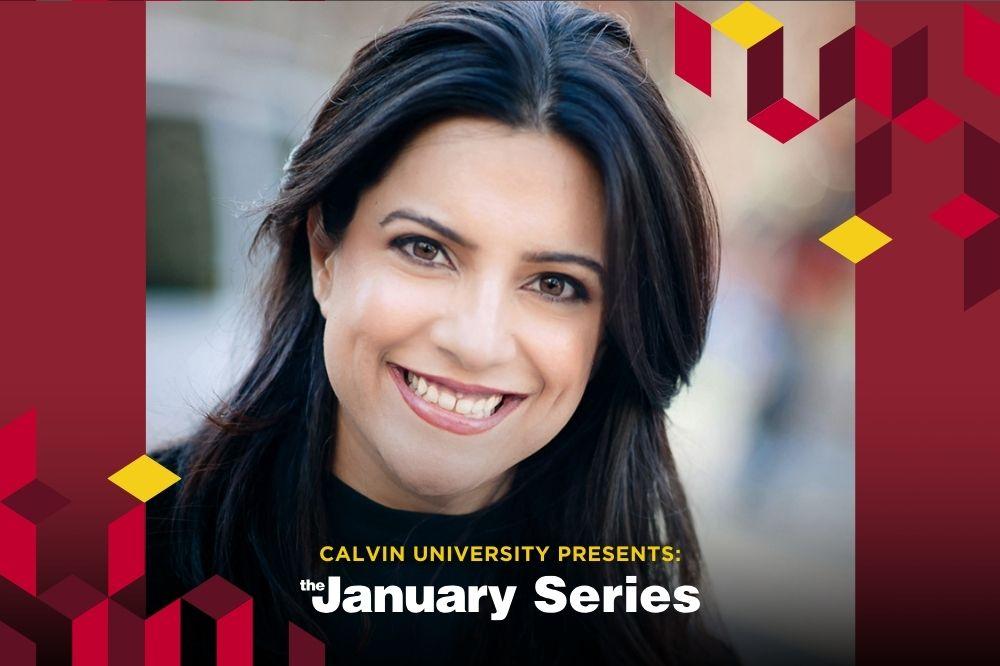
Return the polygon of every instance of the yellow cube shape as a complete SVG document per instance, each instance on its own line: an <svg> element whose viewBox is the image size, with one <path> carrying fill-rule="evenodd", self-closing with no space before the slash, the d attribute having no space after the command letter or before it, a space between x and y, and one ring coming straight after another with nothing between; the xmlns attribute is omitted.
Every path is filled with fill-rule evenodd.
<svg viewBox="0 0 1000 666"><path fill-rule="evenodd" d="M781 28L783 24L775 18L757 7L750 2L744 2L712 23L714 28L746 49L751 47Z"/></svg>
<svg viewBox="0 0 1000 666"><path fill-rule="evenodd" d="M891 241L891 238L858 216L853 216L820 238L820 241L846 258L856 264Z"/></svg>
<svg viewBox="0 0 1000 666"><path fill-rule="evenodd" d="M181 478L148 456L142 455L134 461L110 476L108 480L142 501L146 502L181 479Z"/></svg>

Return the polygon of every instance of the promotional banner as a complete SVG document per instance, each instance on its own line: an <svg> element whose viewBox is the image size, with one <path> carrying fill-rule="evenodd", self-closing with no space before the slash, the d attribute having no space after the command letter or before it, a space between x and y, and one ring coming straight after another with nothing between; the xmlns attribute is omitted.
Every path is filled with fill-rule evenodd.
<svg viewBox="0 0 1000 666"><path fill-rule="evenodd" d="M0 5L4 214L0 258L4 308L0 379L0 664L92 666L399 664L717 664L990 663L999 580L992 550L1000 514L1000 2L472 2L17 2Z"/></svg>

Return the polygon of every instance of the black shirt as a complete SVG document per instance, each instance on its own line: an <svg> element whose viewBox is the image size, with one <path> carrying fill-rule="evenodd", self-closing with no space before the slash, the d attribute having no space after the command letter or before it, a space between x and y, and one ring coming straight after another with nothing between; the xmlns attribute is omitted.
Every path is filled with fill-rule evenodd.
<svg viewBox="0 0 1000 666"><path fill-rule="evenodd" d="M502 501L484 510L464 515L429 514L388 508L364 496L330 473L325 478L323 494L327 507L329 544L334 557L340 546L357 546L363 556L365 546L402 547L403 561L336 561L322 564L323 576L315 581L327 583L329 576L340 576L341 592L350 585L416 587L422 598L423 586L469 586L499 584L509 566L498 562L418 562L413 559L413 546L484 545L515 545L519 543L519 520L513 507ZM482 616L494 610L488 598L480 604L480 614L427 612L345 613L341 608L332 613L309 612L318 627L302 627L326 643L327 664L418 664L466 663L463 654L477 627L488 626ZM176 575L171 557L173 545L191 537L189 526L173 522L171 514L178 497L180 482L147 502L147 611L153 613L190 590ZM255 618L255 663L286 663L287 635L283 627L264 626ZM183 477L186 447L176 447L152 454L159 462ZM300 592L297 581L289 581L288 589L308 602L313 595L326 597L326 592ZM520 589L514 598L528 593Z"/></svg>

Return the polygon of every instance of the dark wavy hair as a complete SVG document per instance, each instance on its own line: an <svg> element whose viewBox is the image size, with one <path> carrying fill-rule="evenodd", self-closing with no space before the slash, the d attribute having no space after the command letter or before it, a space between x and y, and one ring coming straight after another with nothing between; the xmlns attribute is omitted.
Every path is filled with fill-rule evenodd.
<svg viewBox="0 0 1000 666"><path fill-rule="evenodd" d="M677 564L624 563L567 567L563 574L572 584L621 585L626 575L636 575L640 586L701 583L699 544L667 439L665 409L689 377L703 350L717 275L717 231L713 204L695 156L638 56L626 26L611 16L567 3L537 2L429 4L358 51L289 159L278 195L268 208L254 246L272 244L275 252L265 291L262 337L252 367L194 435L175 518L196 527L175 553L178 568L192 585L217 572L245 588L279 619L297 618L308 626L303 597L291 594L289 582L315 574L317 546L324 542L327 518L321 491L331 465L336 401L325 370L322 343L324 320L313 297L306 220L309 208L321 203L323 229L335 245L352 218L360 192L379 179L408 138L435 121L454 116L486 117L520 128L559 133L587 155L603 179L608 277L604 305L604 347L577 411L555 439L516 468L511 494L531 501L523 532L526 544L672 544L683 552ZM665 664L690 662L706 633L697 614L562 614L545 625L535 616L510 617L470 647L469 662L524 663L529 654L553 664L560 656L543 632L572 630L592 647L591 658L608 663Z"/></svg>

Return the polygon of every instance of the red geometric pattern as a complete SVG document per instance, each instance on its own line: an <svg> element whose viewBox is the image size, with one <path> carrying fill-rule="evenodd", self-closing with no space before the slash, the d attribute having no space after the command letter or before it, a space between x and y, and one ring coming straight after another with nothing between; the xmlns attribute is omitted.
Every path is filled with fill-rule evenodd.
<svg viewBox="0 0 1000 666"><path fill-rule="evenodd" d="M141 577L145 572L145 505L139 504L109 524L107 529L108 557L108 595L114 595Z"/></svg>
<svg viewBox="0 0 1000 666"><path fill-rule="evenodd" d="M747 47L747 120L783 144L817 123L817 118L783 97L783 26L778 28ZM711 97L711 25L680 4L675 2L675 74ZM855 97L855 63L856 59L855 30L851 28L824 45L819 51L820 105L820 119L841 107Z"/></svg>
<svg viewBox="0 0 1000 666"><path fill-rule="evenodd" d="M892 48L892 70L891 75L892 117L896 118L927 97L928 93L928 30L925 26L902 41Z"/></svg>
<svg viewBox="0 0 1000 666"><path fill-rule="evenodd" d="M856 406L856 652L867 663L985 663L995 651L995 633L990 618L1000 591L1000 575L992 549L983 550L983 543L995 543L1000 523L1000 441L998 332L1000 328L1000 225L991 214L1000 211L997 158L1000 135L1000 91L988 85L997 75L1000 3L856 2L856 28L875 52L889 50L888 71L881 88L858 93L856 161L858 208L866 204L864 218L893 237L892 250L859 264L855 272ZM926 564L907 558L905 544L929 525L946 525L947 560L961 564L961 578L975 583L965 588L959 614L935 616L934 631L914 640L913 628L922 625L921 594L912 584L926 574ZM960 131L914 120L926 109L894 105L895 79L926 71L926 97L961 120ZM862 154L872 133L882 132L877 169L870 169ZM926 29L926 65L920 62L921 37L897 53L896 47ZM871 191L860 201L870 179L880 179L881 197ZM927 125L934 125L936 137L921 136Z"/></svg>
<svg viewBox="0 0 1000 666"><path fill-rule="evenodd" d="M749 119L752 124L758 127L780 142L785 143L816 123L817 119L786 99L782 98L776 101Z"/></svg>
<svg viewBox="0 0 1000 666"><path fill-rule="evenodd" d="M779 28L747 49L747 119L751 119L783 98L783 28Z"/></svg>
<svg viewBox="0 0 1000 666"><path fill-rule="evenodd" d="M69 503L69 500L39 480L35 479L7 497L2 501L4 505L13 510L34 524L39 524Z"/></svg>
<svg viewBox="0 0 1000 666"><path fill-rule="evenodd" d="M874 30L860 24L820 48L820 118L853 99L857 99L856 190L855 210L859 215L892 194L896 139L893 129L898 127L926 144L938 141L963 121L960 115L930 96L930 25L900 30L908 22L897 21L893 30ZM952 192L949 206L935 213L935 218L963 239L963 300L966 310L1000 289L1000 264L995 237L1000 234L991 223L1000 209L1000 142L966 122L963 138L964 197ZM747 115L749 122L784 144L816 123L818 119L783 97L783 28L778 20L746 3L712 24L747 48ZM967 5L961 8L962 73L995 94L1000 88L1000 23L979 8ZM675 10L675 74L711 96L711 41L704 36L710 25L679 4ZM995 117L999 112L995 96L986 100ZM958 9L952 10L950 21L959 20ZM874 11L883 12L881 3L873 3Z"/></svg>
<svg viewBox="0 0 1000 666"><path fill-rule="evenodd" d="M40 599L63 616L71 640L71 658L73 664L103 664L108 662L109 648L109 602L106 596L75 576L70 576L40 595Z"/></svg>
<svg viewBox="0 0 1000 666"><path fill-rule="evenodd" d="M181 603L178 599L145 620L144 647L145 666L180 666L181 660Z"/></svg>
<svg viewBox="0 0 1000 666"><path fill-rule="evenodd" d="M0 654L4 654L3 664L62 663L108 665L180 666L184 652L201 659L208 645L219 666L250 666L253 652L253 603L248 594L216 575L151 616L145 617L144 573L145 505L137 503L107 525L107 591L103 593L77 576L70 575L37 596L37 564L40 558L38 530L71 501L37 478L29 480L0 501L0 530L6 546L0 550L0 608L18 608L18 613L0 622ZM0 428L0 441L11 445L5 451L16 464L0 467L0 477L10 488L34 470L35 453L36 412L29 411ZM322 664L325 646L302 629L289 624L290 664Z"/></svg>
<svg viewBox="0 0 1000 666"><path fill-rule="evenodd" d="M856 26L856 98L885 117L892 117L892 79L893 57L892 50L886 45L877 40L865 30Z"/></svg>
<svg viewBox="0 0 1000 666"><path fill-rule="evenodd" d="M963 302L966 310L1000 290L1000 213L1000 147L1000 143L968 123L964 123L962 147L962 193L954 197L931 214L932 218L962 240L963 270Z"/></svg>
<svg viewBox="0 0 1000 666"><path fill-rule="evenodd" d="M855 209L859 214L889 195L892 190L892 177L893 165L892 152L893 144L892 139L893 127L891 123L884 122L881 127L864 136L859 135L856 140L855 151ZM856 106L856 115L860 115L868 107L859 101Z"/></svg>
<svg viewBox="0 0 1000 666"><path fill-rule="evenodd" d="M4 659L4 663L10 666L35 666L37 659L36 648L34 643L9 626L0 621L0 646Z"/></svg>
<svg viewBox="0 0 1000 666"><path fill-rule="evenodd" d="M967 194L963 193L933 213L931 217L963 240L964 304L966 310L1000 289L1000 270L996 267L1000 256L1000 215Z"/></svg>
<svg viewBox="0 0 1000 666"><path fill-rule="evenodd" d="M675 74L711 97L711 25L684 7L679 3L675 3Z"/></svg>
<svg viewBox="0 0 1000 666"><path fill-rule="evenodd" d="M925 142L933 141L949 130L961 123L961 119L930 98L926 98L896 118L895 122L915 136Z"/></svg>
<svg viewBox="0 0 1000 666"><path fill-rule="evenodd" d="M996 95L1000 95L1000 59L1000 22L988 16L971 4L963 4L964 35L963 48L963 66L965 75L977 82Z"/></svg>
<svg viewBox="0 0 1000 666"><path fill-rule="evenodd" d="M928 97L928 28L924 27L891 47L881 42L864 30L858 29L857 99L925 142L933 141L962 121L959 117Z"/></svg>
<svg viewBox="0 0 1000 666"><path fill-rule="evenodd" d="M856 98L887 118L895 118L908 110L927 97L928 30L924 27L892 46L881 41L862 28L856 27Z"/></svg>
<svg viewBox="0 0 1000 666"><path fill-rule="evenodd" d="M947 229L963 239L967 239L997 219L998 214L969 196L963 193L953 199L933 213L931 217Z"/></svg>
<svg viewBox="0 0 1000 666"><path fill-rule="evenodd" d="M288 630L289 652L289 664L305 666L323 666L325 662L325 643L305 631L290 621Z"/></svg>
<svg viewBox="0 0 1000 666"><path fill-rule="evenodd" d="M829 42L820 48L820 118L823 118L855 98L856 60L856 40L855 29L851 28Z"/></svg>
<svg viewBox="0 0 1000 666"><path fill-rule="evenodd" d="M37 594L37 568L38 538L37 526L29 520L4 505L0 505L0 532L4 537L4 547L0 549L0 576L32 595Z"/></svg>
<svg viewBox="0 0 1000 666"><path fill-rule="evenodd" d="M185 637L184 648L192 653L192 657L209 652L209 646L214 645L217 666L248 666L252 665L253 641L253 605L250 596L221 577L214 576L183 596L182 609L182 633ZM195 640L186 640L190 634Z"/></svg>
<svg viewBox="0 0 1000 666"><path fill-rule="evenodd" d="M0 505L0 533L5 536L5 545L0 551L0 574L33 595L37 592L37 559L39 535L39 526L70 501L36 478L5 498Z"/></svg>
<svg viewBox="0 0 1000 666"><path fill-rule="evenodd" d="M50 487L34 477L36 470L36 413L32 410L0 427L0 445L11 464L0 465L0 517L0 534L4 534L4 547L0 549L0 575L32 595L36 594L38 585L37 558L40 525L68 503L67 499Z"/></svg>
<svg viewBox="0 0 1000 666"><path fill-rule="evenodd" d="M36 478L36 413L31 409L0 428L0 450L4 455L3 465L0 465L0 499L4 499Z"/></svg>

